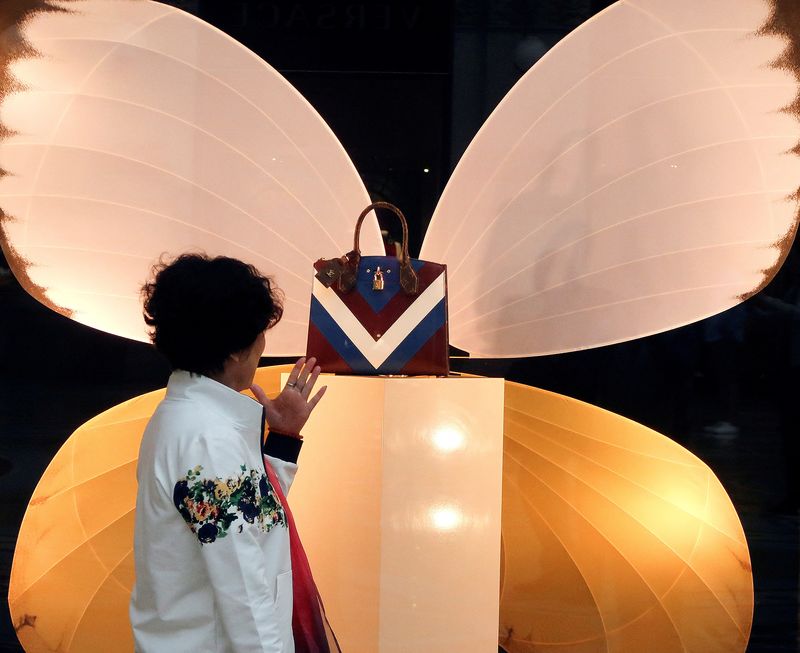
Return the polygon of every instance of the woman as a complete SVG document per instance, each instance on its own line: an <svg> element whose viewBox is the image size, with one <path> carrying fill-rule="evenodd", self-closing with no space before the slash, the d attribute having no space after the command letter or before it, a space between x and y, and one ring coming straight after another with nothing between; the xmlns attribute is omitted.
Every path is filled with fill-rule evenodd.
<svg viewBox="0 0 800 653"><path fill-rule="evenodd" d="M144 313L155 347L167 358L173 370L165 396L145 430L139 454L135 534L136 581L130 607L136 650L142 653L216 652L285 653L296 651L291 616L303 615L319 628L320 618L316 592L296 535L285 498L295 474L302 441L301 430L326 388L310 396L320 372L313 359L297 361L281 394L272 401L252 382L265 345L265 334L282 316L281 299L273 285L252 266L231 258L186 254L167 265L156 266L154 280L143 287ZM327 651L325 633L301 633L297 649ZM262 453L265 416L270 429ZM239 393L250 387L258 401Z"/></svg>

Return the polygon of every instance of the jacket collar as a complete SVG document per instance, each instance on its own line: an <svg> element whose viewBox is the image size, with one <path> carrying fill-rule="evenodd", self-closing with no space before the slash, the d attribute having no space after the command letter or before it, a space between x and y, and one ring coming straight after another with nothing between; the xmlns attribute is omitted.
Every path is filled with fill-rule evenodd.
<svg viewBox="0 0 800 653"><path fill-rule="evenodd" d="M253 399L236 391L229 387L205 376L181 370L174 370L169 378L166 397L177 399L186 399L198 402L224 418L233 422L238 426L248 429L259 428L263 417L263 408L261 404Z"/></svg>

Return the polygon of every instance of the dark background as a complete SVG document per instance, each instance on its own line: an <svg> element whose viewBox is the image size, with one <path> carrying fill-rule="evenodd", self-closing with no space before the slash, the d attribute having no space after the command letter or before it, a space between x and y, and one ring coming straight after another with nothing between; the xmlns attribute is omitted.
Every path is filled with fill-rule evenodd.
<svg viewBox="0 0 800 653"><path fill-rule="evenodd" d="M611 2L584 0L490 0L354 2L284 2L253 0L192 0L167 3L183 8L220 27L271 62L313 104L346 147L374 200L386 200L401 206L410 220L412 255L418 253L423 233L452 168L486 117L515 82L552 44ZM740 513L751 551L756 591L755 619L749 653L798 651L798 522L796 486L800 353L800 321L788 315L800 292L797 246L784 269L762 295L718 318L629 343L558 356L490 361L455 360L454 369L499 376L564 393L628 416L668 435L698 455L718 474ZM76 427L97 413L137 394L164 386L169 369L147 345L123 340L74 323L41 306L22 291L0 258L0 547L0 578L5 596L16 534L32 490L53 455ZM19 651L6 608L0 621L0 650ZM737 433L718 433L721 421L735 425Z"/></svg>

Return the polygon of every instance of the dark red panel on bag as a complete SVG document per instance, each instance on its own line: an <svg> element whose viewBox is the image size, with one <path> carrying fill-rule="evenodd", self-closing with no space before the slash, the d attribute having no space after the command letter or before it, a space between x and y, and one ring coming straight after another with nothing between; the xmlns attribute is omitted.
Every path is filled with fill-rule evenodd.
<svg viewBox="0 0 800 653"><path fill-rule="evenodd" d="M436 375L440 376L449 374L448 325L444 324L436 333L401 370L400 374L411 375ZM442 362L437 365L437 361Z"/></svg>
<svg viewBox="0 0 800 653"><path fill-rule="evenodd" d="M352 369L347 363L336 351L324 336L313 324L309 324L308 340L307 345L307 357L313 356L317 358L317 364L321 367L323 372L329 373L352 374Z"/></svg>

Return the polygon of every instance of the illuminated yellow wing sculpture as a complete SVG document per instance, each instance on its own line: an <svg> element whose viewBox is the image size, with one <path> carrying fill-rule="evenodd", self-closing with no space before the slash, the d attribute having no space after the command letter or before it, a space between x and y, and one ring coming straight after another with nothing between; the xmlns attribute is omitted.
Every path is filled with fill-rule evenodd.
<svg viewBox="0 0 800 653"><path fill-rule="evenodd" d="M159 390L129 400L97 416L77 429L56 455L37 486L21 526L13 564L9 593L9 603L18 637L28 653L51 651L133 651L133 643L127 609L134 578L133 535L136 494L136 467L141 437L148 420L166 392ZM280 372L289 372L291 365L259 369L257 381L271 398L279 393Z"/></svg>
<svg viewBox="0 0 800 653"><path fill-rule="evenodd" d="M746 542L734 508L712 471L678 444L634 422L579 401L507 381L506 392L502 527L503 547L500 644L511 653L535 651L645 651L652 653L727 653L744 650L752 621L752 581ZM22 525L12 571L9 602L18 635L28 653L107 651L112 641L116 652L133 650L127 608L134 577L133 540L137 452L144 426L164 393L159 390L121 404L80 426L54 458L36 489ZM280 376L289 366L260 368L256 380L272 396L279 392ZM313 477L315 470L304 467L303 473ZM342 442L344 450L358 444Z"/></svg>
<svg viewBox="0 0 800 653"><path fill-rule="evenodd" d="M713 472L698 458L669 439L633 421L576 400L507 381L506 390L502 525L504 562L502 577L500 643L510 653L529 653L541 651L655 653L745 651L750 631L753 607L752 578L746 539L732 503Z"/></svg>
<svg viewBox="0 0 800 653"><path fill-rule="evenodd" d="M789 107L797 96L797 13L791 0L621 0L570 34L522 78L481 129L448 183L423 244L423 257L448 263L452 342L475 355L498 357L562 352L631 339L686 324L733 306L766 285L783 261L797 229L797 124ZM0 164L8 174L0 180L0 243L18 278L34 297L76 320L127 337L144 339L137 290L160 253L198 249L245 258L273 274L288 294L287 311L272 340L271 355L303 352L311 259L348 250L353 220L368 196L345 152L316 113L275 71L228 36L179 10L147 0L15 0L0 8L5 52L2 85ZM682 448L637 424L567 398L508 383L505 456L501 644L510 651L745 651L752 613L752 587L746 544L734 509L710 470ZM158 395L147 395L103 414L77 431L54 460L33 497L20 534L10 588L12 612L27 651L106 651L109 633L130 644L125 605L129 584L133 472L139 435ZM102 484L113 478L126 490L109 495ZM374 222L367 251L381 247Z"/></svg>

